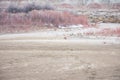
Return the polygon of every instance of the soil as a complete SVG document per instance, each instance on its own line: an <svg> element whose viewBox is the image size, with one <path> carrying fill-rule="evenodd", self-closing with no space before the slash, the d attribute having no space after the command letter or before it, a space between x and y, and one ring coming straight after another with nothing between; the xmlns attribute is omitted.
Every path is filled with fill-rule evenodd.
<svg viewBox="0 0 120 80"><path fill-rule="evenodd" d="M120 45L118 44L99 44L92 42L82 42L79 40L35 40L37 39L31 40L26 39L28 40L20 39L20 40L13 38L15 39L3 39L5 40L0 39L0 80L120 80Z"/></svg>

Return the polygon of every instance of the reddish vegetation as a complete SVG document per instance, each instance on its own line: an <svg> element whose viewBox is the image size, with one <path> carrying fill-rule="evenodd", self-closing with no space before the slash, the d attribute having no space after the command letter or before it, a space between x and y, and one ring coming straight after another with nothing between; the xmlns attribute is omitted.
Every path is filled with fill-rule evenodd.
<svg viewBox="0 0 120 80"><path fill-rule="evenodd" d="M110 29L108 28L104 29L97 33L100 34L107 36L107 35L111 36L116 35L120 36L120 28L115 29Z"/></svg>
<svg viewBox="0 0 120 80"><path fill-rule="evenodd" d="M88 26L87 17L83 15L79 16L80 15L75 15L71 13L67 12L50 11L49 11L37 11L35 10L28 13L29 14L23 13L15 13L17 14L9 13L4 13L6 12L0 13L0 25L3 25L1 26L0 27L3 32L3 30L7 30L11 29L13 30L17 29L20 30L18 29L28 30L32 28L33 29L37 28L35 27L38 26L36 27L46 26L50 27L50 26L54 27L58 27L60 25L64 26L73 25L81 24L85 26ZM2 26L6 26L6 28L4 27Z"/></svg>
<svg viewBox="0 0 120 80"><path fill-rule="evenodd" d="M114 3L112 6L113 9L120 9L120 3Z"/></svg>
<svg viewBox="0 0 120 80"><path fill-rule="evenodd" d="M98 3L92 3L87 6L89 8L97 9L101 9L102 7L102 5Z"/></svg>
<svg viewBox="0 0 120 80"><path fill-rule="evenodd" d="M97 32L92 32L91 31L89 32L84 33L87 35L95 35L108 36L116 36L120 37L120 28L113 29L109 28L103 28L105 29L101 29L101 30Z"/></svg>
<svg viewBox="0 0 120 80"><path fill-rule="evenodd" d="M114 3L110 5L106 4L93 3L87 5L88 8L97 9L103 9L107 8L116 9L120 9L120 3Z"/></svg>
<svg viewBox="0 0 120 80"><path fill-rule="evenodd" d="M67 8L71 8L69 9L74 8L72 5L68 4L64 4L66 3L60 5L57 7Z"/></svg>

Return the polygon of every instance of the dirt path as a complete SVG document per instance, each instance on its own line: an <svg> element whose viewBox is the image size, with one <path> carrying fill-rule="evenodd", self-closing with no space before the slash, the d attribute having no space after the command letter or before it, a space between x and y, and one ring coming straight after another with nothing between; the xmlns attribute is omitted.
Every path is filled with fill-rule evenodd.
<svg viewBox="0 0 120 80"><path fill-rule="evenodd" d="M85 43L77 41L61 40L62 41L52 40L42 40L38 41L34 40L33 41L25 40L0 40L0 80L120 80L120 45L118 44L102 44L104 45L99 44Z"/></svg>

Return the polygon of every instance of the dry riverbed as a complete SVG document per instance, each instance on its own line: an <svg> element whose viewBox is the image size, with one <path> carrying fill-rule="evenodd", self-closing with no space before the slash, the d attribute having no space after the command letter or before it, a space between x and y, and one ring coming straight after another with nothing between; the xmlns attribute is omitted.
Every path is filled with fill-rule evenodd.
<svg viewBox="0 0 120 80"><path fill-rule="evenodd" d="M37 35L35 35L39 33L32 34L32 35L29 33L25 34L16 34L10 35L12 34L6 35L1 35L0 38L0 80L120 80L120 41L117 39L113 38L105 40L101 39L69 39L65 40L62 35L60 39L52 39L47 37L43 39L42 34L41 36ZM56 36L50 36L53 38L57 38L58 36L54 35Z"/></svg>

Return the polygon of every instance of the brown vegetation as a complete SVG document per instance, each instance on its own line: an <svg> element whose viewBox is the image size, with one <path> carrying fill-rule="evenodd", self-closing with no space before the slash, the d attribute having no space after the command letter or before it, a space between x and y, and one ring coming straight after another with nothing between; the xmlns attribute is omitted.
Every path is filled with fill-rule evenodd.
<svg viewBox="0 0 120 80"><path fill-rule="evenodd" d="M54 27L63 26L76 25L81 24L85 26L88 26L87 17L83 15L75 15L71 13L67 12L63 12L50 10L42 10L40 11L34 10L28 13L10 13L4 12L0 13L0 25L1 31L3 31L14 30L18 29L18 31L21 30L28 30L32 28L33 29L37 28L36 27L36 26L39 27L45 27L43 26ZM7 27L2 27L5 26ZM10 32L12 31L8 31Z"/></svg>

